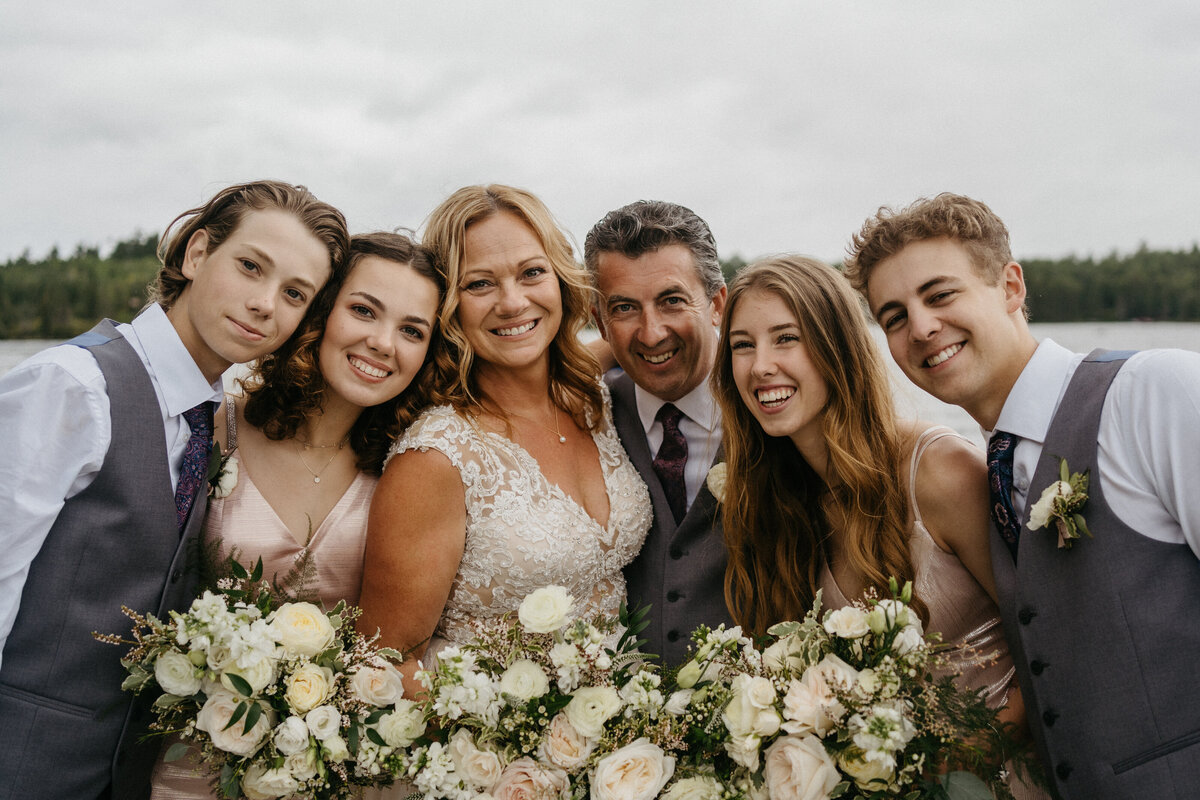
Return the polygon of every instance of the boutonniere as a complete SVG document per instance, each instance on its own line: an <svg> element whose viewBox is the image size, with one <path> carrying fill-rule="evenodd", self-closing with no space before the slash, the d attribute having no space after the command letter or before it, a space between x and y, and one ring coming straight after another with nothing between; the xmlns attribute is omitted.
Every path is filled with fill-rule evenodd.
<svg viewBox="0 0 1200 800"><path fill-rule="evenodd" d="M233 456L233 450L223 454L219 443L214 442L210 455L207 480L209 485L208 494L212 499L221 499L228 496L236 485L238 480L238 461Z"/></svg>
<svg viewBox="0 0 1200 800"><path fill-rule="evenodd" d="M725 462L719 462L710 468L706 477L706 484L711 494L716 498L718 502L723 502L727 477L727 466Z"/></svg>
<svg viewBox="0 0 1200 800"><path fill-rule="evenodd" d="M1088 500L1087 491L1089 479L1089 471L1070 473L1066 460L1059 457L1060 469L1060 479L1047 487L1030 511L1029 530L1036 530L1053 523L1058 533L1058 547L1068 549L1081 533L1091 538L1092 536L1080 511Z"/></svg>

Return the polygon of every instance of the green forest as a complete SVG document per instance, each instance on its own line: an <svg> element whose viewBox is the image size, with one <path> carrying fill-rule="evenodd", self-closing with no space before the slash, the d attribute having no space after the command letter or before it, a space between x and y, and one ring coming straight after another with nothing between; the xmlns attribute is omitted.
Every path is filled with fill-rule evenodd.
<svg viewBox="0 0 1200 800"><path fill-rule="evenodd" d="M0 265L0 339L31 338L66 339L88 329L102 316L128 322L146 302L148 285L157 273L157 234L137 235L119 243L103 258L98 248L79 246L67 257L54 250L41 260L31 260L27 254ZM1200 247L1195 245L1188 251L1155 251L1144 246L1129 255L1113 253L1103 258L1022 259L1029 294L1028 301L1034 322L1117 321L1136 319L1200 322ZM745 259L735 256L721 261L728 279L746 263Z"/></svg>

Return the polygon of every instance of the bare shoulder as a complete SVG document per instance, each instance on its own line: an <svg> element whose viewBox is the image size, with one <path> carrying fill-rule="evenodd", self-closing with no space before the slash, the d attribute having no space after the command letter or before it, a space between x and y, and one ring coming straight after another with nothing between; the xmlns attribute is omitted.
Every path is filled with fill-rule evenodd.
<svg viewBox="0 0 1200 800"><path fill-rule="evenodd" d="M962 536L970 534L982 524L986 528L988 501L987 470L983 452L972 443L958 436L943 436L932 442L923 453L917 468L916 497L923 522L939 546L954 553L959 551Z"/></svg>
<svg viewBox="0 0 1200 800"><path fill-rule="evenodd" d="M377 486L372 506L387 506L394 503L402 503L411 510L419 507L433 508L464 503L465 494L460 473L445 453L435 449L411 449L394 455L388 462Z"/></svg>

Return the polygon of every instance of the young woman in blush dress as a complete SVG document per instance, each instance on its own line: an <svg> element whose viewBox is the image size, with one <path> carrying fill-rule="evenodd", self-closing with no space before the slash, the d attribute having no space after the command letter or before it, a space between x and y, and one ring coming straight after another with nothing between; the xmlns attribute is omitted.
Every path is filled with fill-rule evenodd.
<svg viewBox="0 0 1200 800"><path fill-rule="evenodd" d="M350 268L342 284L325 288L296 335L276 353L260 360L242 383L246 394L228 397L217 416L216 440L237 462L236 482L227 496L210 502L204 536L218 541L223 556L235 547L243 564L262 559L265 577L286 575L302 555L308 555L316 572L304 588L328 608L343 600L354 605L359 600L368 509L388 447L426 402L422 388L430 368L425 359L438 332L437 313L447 285L426 252L398 233L371 233L351 237ZM189 756L169 764L160 760L154 771L152 797L158 800L213 797L211 776Z"/></svg>
<svg viewBox="0 0 1200 800"><path fill-rule="evenodd" d="M914 582L913 603L928 630L940 632L953 649L954 668L961 686L981 690L992 707L1006 705L1001 717L1023 726L1024 710L1000 622L990 564L987 476L982 452L946 427L896 419L887 373L868 330L865 312L843 276L819 261L791 255L762 261L741 271L730 288L712 384L721 407L728 475L722 512L729 557L725 593L733 617L748 631L759 635L776 622L803 618L820 588L824 609L840 608L872 588L887 597L889 576ZM1018 797L1043 797L1014 779L1011 784Z"/></svg>
<svg viewBox="0 0 1200 800"><path fill-rule="evenodd" d="M441 645L471 640L471 622L498 618L515 610L528 592L548 584L563 584L574 596L579 614L616 613L626 594L622 569L640 550L652 517L647 490L622 448L612 423L609 397L594 359L577 339L591 309L591 290L566 238L540 200L524 190L494 185L460 188L431 214L423 240L446 270L451 292L441 316L446 346L436 356L439 405L428 409L396 442L372 504L363 581L361 629L381 629L383 642L415 656L403 669L410 676L430 640L426 664Z"/></svg>

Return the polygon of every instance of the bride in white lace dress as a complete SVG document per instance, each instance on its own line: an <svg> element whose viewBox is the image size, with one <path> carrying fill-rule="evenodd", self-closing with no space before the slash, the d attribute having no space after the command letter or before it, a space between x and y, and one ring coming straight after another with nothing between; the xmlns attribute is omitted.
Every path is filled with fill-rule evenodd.
<svg viewBox="0 0 1200 800"><path fill-rule="evenodd" d="M526 593L553 582L568 587L583 613L616 613L626 594L622 569L640 550L652 518L647 490L624 452L612 424L609 398L594 359L576 338L591 308L589 283L574 260L569 242L538 198L521 190L494 185L461 188L432 212L423 241L447 269L451 295L441 320L446 346L438 358L436 394L446 403L426 410L396 443L372 503L361 598L363 630L381 632L382 642L412 653L403 670L410 675L422 653L471 639L470 623L514 612Z"/></svg>

